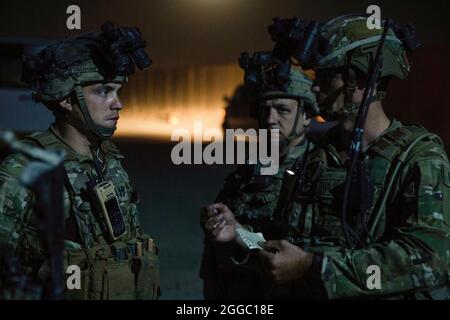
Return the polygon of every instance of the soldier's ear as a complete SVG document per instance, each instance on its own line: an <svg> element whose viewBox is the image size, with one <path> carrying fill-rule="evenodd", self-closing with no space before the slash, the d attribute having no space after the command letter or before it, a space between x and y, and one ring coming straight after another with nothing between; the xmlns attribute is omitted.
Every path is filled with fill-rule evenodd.
<svg viewBox="0 0 450 320"><path fill-rule="evenodd" d="M311 119L312 119L309 113L310 112L304 111L306 112L302 112L303 122L304 126L307 127L311 124Z"/></svg>
<svg viewBox="0 0 450 320"><path fill-rule="evenodd" d="M60 101L59 104L65 111L71 112L73 107L70 97L66 97L66 98Z"/></svg>
<svg viewBox="0 0 450 320"><path fill-rule="evenodd" d="M306 127L308 127L310 125L312 116L311 115L310 109L305 107L305 101L303 100L298 100L298 108L299 108L298 112L301 112L301 116L303 121L303 125Z"/></svg>

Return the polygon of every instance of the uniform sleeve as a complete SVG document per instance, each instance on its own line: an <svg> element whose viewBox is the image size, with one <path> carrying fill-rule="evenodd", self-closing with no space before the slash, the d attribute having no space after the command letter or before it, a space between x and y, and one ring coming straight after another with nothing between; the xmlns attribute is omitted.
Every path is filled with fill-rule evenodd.
<svg viewBox="0 0 450 320"><path fill-rule="evenodd" d="M216 252L215 243L211 240L204 238L203 250L202 259L200 269L200 277L205 281L204 286L211 287L207 282L214 282L217 276L218 268L216 256ZM228 206L231 205L230 201L233 196L238 176L235 171L228 175L222 188L219 192L214 202L219 202L223 203Z"/></svg>
<svg viewBox="0 0 450 320"><path fill-rule="evenodd" d="M449 237L450 215L450 171L448 161L441 156L440 158L418 160L413 168L416 177L410 186L416 195L412 199L413 206L407 206L410 212L405 219L406 223L394 229L392 234L385 240L366 249L356 250L346 250L339 252L324 252L320 273L322 282L330 299L372 296L386 296L411 293L439 288L443 288L439 297L446 300L448 293L447 282L449 278L450 244ZM409 199L402 198L406 206Z"/></svg>
<svg viewBox="0 0 450 320"><path fill-rule="evenodd" d="M234 265L234 259L235 251L229 244L218 244L206 238L205 237L203 245L203 250L200 269L200 276L203 280L203 293L205 299L219 299L223 290L225 285L222 280L224 270ZM234 171L228 175L222 188L214 201L226 204L233 212L233 200L235 197L235 193L239 188L240 184L242 183L241 178L237 171Z"/></svg>
<svg viewBox="0 0 450 320"><path fill-rule="evenodd" d="M31 206L32 196L30 192L20 184L18 178L24 166L24 160L17 156L13 155L6 158L0 166L0 242L4 243L8 243L16 247L20 231L24 223L24 219Z"/></svg>

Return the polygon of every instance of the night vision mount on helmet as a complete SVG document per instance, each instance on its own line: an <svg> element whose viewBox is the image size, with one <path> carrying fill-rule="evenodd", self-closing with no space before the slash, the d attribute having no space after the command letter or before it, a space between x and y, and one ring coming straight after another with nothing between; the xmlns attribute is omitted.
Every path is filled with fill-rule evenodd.
<svg viewBox="0 0 450 320"><path fill-rule="evenodd" d="M127 77L135 72L135 64L141 70L148 68L152 62L144 50L146 44L138 28L132 27L121 27L115 28L111 22L105 22L101 28L103 32L99 33L89 33L85 35L56 42L46 47L35 55L25 57L22 72L22 81L28 84L33 93L33 99L38 102L42 102L47 105L58 102L74 94L83 115L84 121L77 121L73 119L66 120L95 141L106 139L113 135L114 129L100 126L94 123L87 108L82 87L91 84L113 82L123 83L127 81Z"/></svg>
<svg viewBox="0 0 450 320"><path fill-rule="evenodd" d="M276 42L274 49L278 56L288 57L303 66L314 68L319 76L338 69L344 72L343 76L346 81L346 85L324 102L320 103L321 115L328 120L339 120L351 116L355 116L357 112L357 106L351 103L351 98L356 87L356 81L357 73L368 74L370 65L373 60L382 33L382 29L368 29L367 24L368 16L356 14L340 16L323 23L296 18L286 19L275 18L269 28L271 39ZM393 76L402 79L406 77L410 70L410 64L407 58L406 53L420 46L415 34L415 29L412 24L402 25L392 22L382 54L383 63L380 72L380 82L376 94L373 99L382 99L385 95L385 91L389 78ZM345 92L346 102L344 108L336 114L331 112L331 106L336 98L341 92Z"/></svg>
<svg viewBox="0 0 450 320"><path fill-rule="evenodd" d="M263 100L279 98L289 98L297 100L299 105L310 117L318 115L319 111L315 97L311 90L313 82L308 77L300 66L293 65L289 60L282 60L274 56L272 51L260 51L251 55L246 52L242 53L238 64L245 70L244 81L245 86L258 95L259 99ZM302 113L298 107L292 130L286 138L286 143L290 143L300 136L296 133L297 124Z"/></svg>

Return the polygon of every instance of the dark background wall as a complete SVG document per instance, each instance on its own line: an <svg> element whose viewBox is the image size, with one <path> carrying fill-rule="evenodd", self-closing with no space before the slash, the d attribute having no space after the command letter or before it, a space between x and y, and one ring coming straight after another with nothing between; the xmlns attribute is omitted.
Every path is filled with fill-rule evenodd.
<svg viewBox="0 0 450 320"><path fill-rule="evenodd" d="M448 75L450 70L450 45L446 44L440 45L428 45L420 48L410 56L413 64L411 74L404 80L393 80L389 88L388 95L385 102L385 108L387 113L405 122L412 122L420 124L424 126L429 130L440 135L443 140L448 154L450 150L450 79Z"/></svg>
<svg viewBox="0 0 450 320"><path fill-rule="evenodd" d="M93 1L83 0L35 1L13 0L2 0L0 4L0 37L11 36L55 39L63 36L75 34L97 29L103 21L108 20L125 25L135 25L140 28L148 41L149 51L155 62L154 68L235 62L241 51L271 48L272 44L266 34L266 29L272 18L278 16L287 17L298 16L309 19L323 20L341 14L365 11L368 5L375 4L380 5L382 17L392 17L403 23L412 22L416 24L419 37L425 44L450 44L449 18L450 14L450 2L445 0L414 1L358 0L277 0L101 0ZM70 31L66 29L66 7L74 3L81 7L82 31Z"/></svg>

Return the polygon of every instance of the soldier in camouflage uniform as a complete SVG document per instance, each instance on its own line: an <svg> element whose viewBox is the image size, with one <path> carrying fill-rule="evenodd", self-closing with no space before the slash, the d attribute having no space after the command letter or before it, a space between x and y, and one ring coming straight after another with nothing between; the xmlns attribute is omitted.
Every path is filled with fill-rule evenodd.
<svg viewBox="0 0 450 320"><path fill-rule="evenodd" d="M311 153L308 161L310 180L317 200L312 200L311 193L306 193L302 201L309 204L304 214L314 217L307 239L319 238L313 245L318 253L317 275L328 298L439 299L449 299L450 215L450 165L440 138L419 125L406 125L394 119L388 118L383 109L382 100L386 93L389 79L393 77L404 79L410 71L410 64L405 53L415 48L414 44L395 28L390 28L382 51L383 63L375 94L370 104L364 133L362 155L370 184L368 188L360 191L368 194L364 217L358 222L357 209L350 204L348 223L356 232L357 241L345 241L341 217L335 215L341 212L342 194L338 190L342 187L345 177L348 137L352 129L361 100L369 68L370 56L375 54L381 30L367 30L366 17L356 16L342 16L331 20L322 27L322 36L329 42L330 48L329 54L322 58L317 65L318 86L314 88L317 93L321 112L327 119L339 121L339 125L328 134L328 141ZM379 286L375 288L368 285L371 265L379 267L381 272ZM334 243L331 247L327 242Z"/></svg>
<svg viewBox="0 0 450 320"><path fill-rule="evenodd" d="M369 182L365 188L351 190L348 218L345 222L342 215L343 187L346 176L346 151L367 78L369 60L374 55L382 30L367 30L365 16L343 16L331 20L322 27L321 34L329 43L329 53L320 60L316 69L317 84L314 88L322 115L339 123L309 155L306 161L306 180L296 191L295 202L301 203L303 220L296 245L285 241L267 241L260 253L273 280L292 282L294 290L291 298L313 298L334 299L357 298L406 299L449 299L450 215L450 166L440 138L417 125L405 125L394 119L389 119L383 111L382 101L389 77L404 79L411 68L405 54L406 44L390 29L382 53L384 62L374 98L371 102L365 127L362 154ZM214 212L210 213L212 234L221 239L234 239L232 230L236 225L226 208L219 208L222 214L221 218ZM353 231L351 241L345 237L344 224L348 233L349 226ZM364 206L351 205L359 199L365 200ZM224 217L228 220L216 226L215 222Z"/></svg>
<svg viewBox="0 0 450 320"><path fill-rule="evenodd" d="M290 74L290 83L286 89L265 89L259 96L259 115L261 127L280 130L280 163L278 172L273 175L260 175L260 165L241 165L227 177L224 186L217 196L216 201L227 205L233 212L237 220L248 229L257 232L263 232L267 238L277 237L277 230L274 220L274 213L278 204L278 199L284 176L287 169L296 170L310 144L306 137L307 129L311 122L311 116L316 115L318 111L314 95L311 90L312 82L303 72L300 68L292 67ZM200 274L204 281L204 294L206 299L238 299L261 298L265 296L264 281L259 271L250 269L245 266L237 266L229 259L229 249L206 239Z"/></svg>
<svg viewBox="0 0 450 320"><path fill-rule="evenodd" d="M23 80L29 84L35 100L43 103L55 114L55 121L47 131L34 133L22 140L26 144L48 150L64 150L66 154L64 161L65 180L63 193L65 229L64 266L77 265L81 271L81 289L65 290L66 299L156 299L159 294L159 262L154 241L150 236L144 233L139 223L137 208L138 197L122 164L124 158L116 147L109 139L114 133L122 106L119 97L119 90L126 81L128 73L119 72L114 63L113 52L106 49L97 34L91 34L66 40L48 46L24 62ZM0 167L0 241L12 245L22 267L34 278L46 280L49 270L47 256L39 232L34 194L20 184L18 178L30 159L14 152L4 160ZM95 197L94 188L107 185L109 189L108 201ZM114 211L110 227L105 213ZM115 191L116 197L109 198Z"/></svg>

